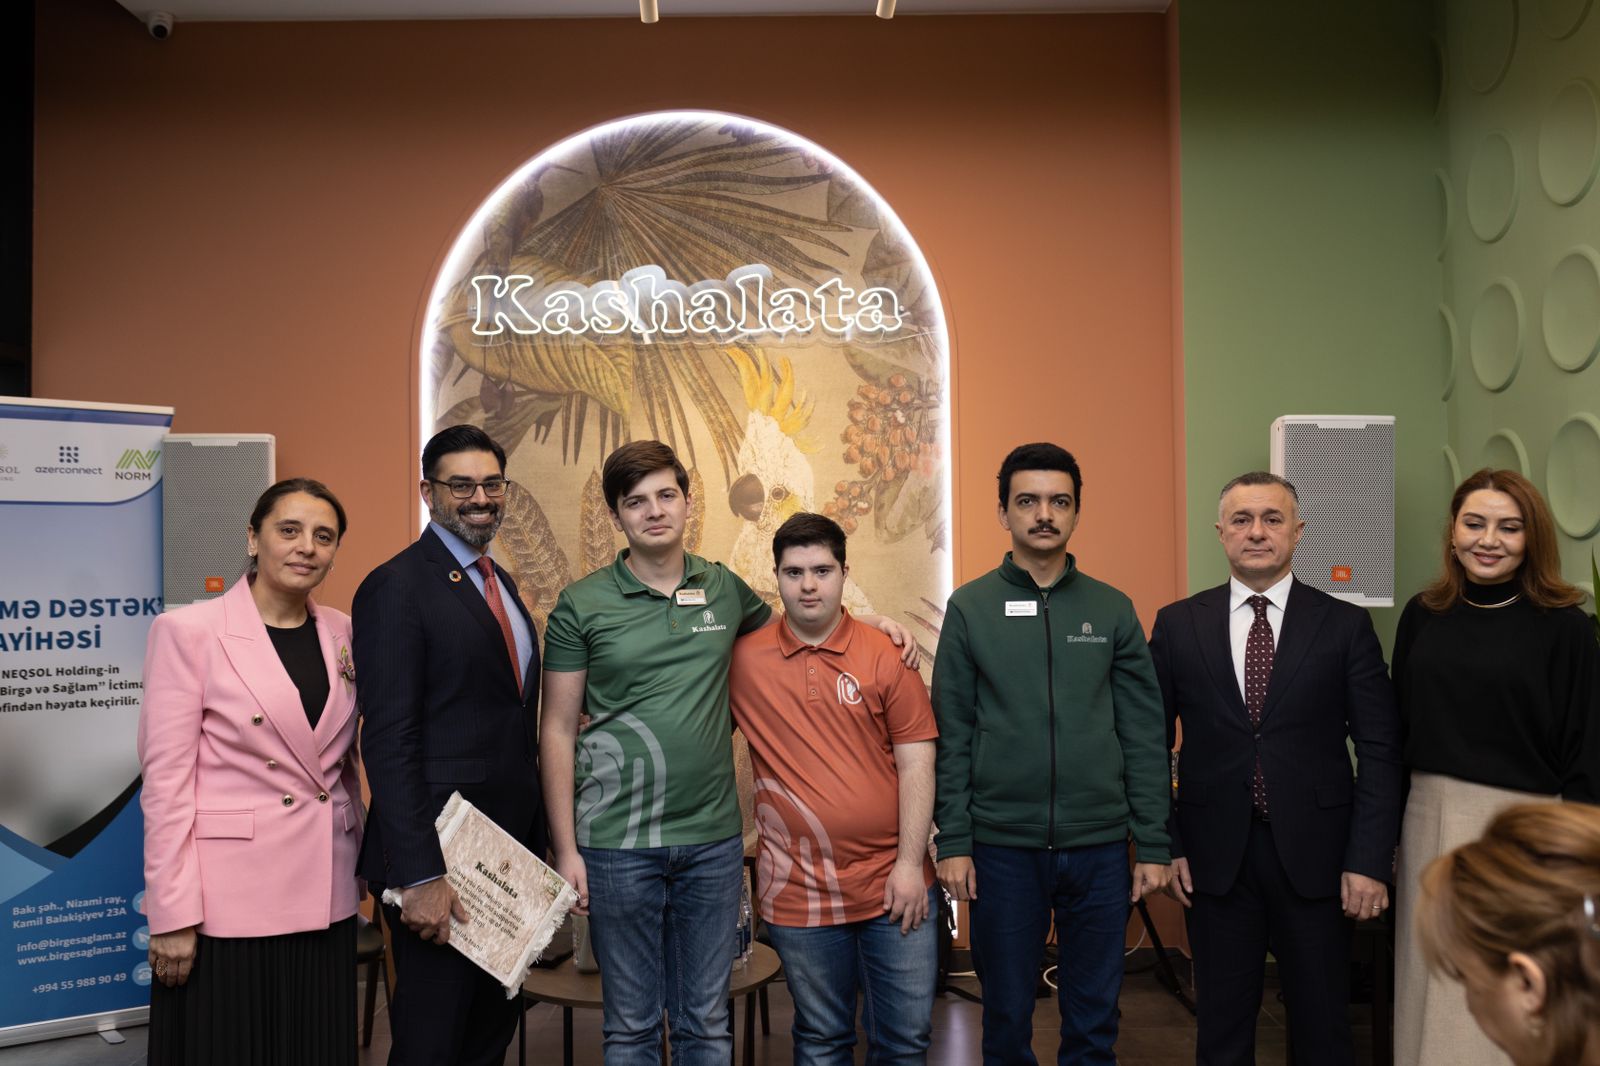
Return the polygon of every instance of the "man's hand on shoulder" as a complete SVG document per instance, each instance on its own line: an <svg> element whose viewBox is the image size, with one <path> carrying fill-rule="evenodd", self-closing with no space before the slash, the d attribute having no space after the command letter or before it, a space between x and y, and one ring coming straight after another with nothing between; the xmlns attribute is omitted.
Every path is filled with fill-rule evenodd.
<svg viewBox="0 0 1600 1066"><path fill-rule="evenodd" d="M444 944L448 943L450 931L450 918L453 913L459 922L466 923L470 918L455 891L446 878L440 878L402 890L401 918L404 923L424 940Z"/></svg>
<svg viewBox="0 0 1600 1066"><path fill-rule="evenodd" d="M891 921L898 921L903 935L919 927L928 914L928 892L923 879L923 867L919 864L910 864L897 861L885 883L883 907Z"/></svg>
<svg viewBox="0 0 1600 1066"><path fill-rule="evenodd" d="M1379 917L1388 905L1388 888L1384 882L1346 870L1341 876L1341 902L1346 916L1360 921Z"/></svg>
<svg viewBox="0 0 1600 1066"><path fill-rule="evenodd" d="M977 890L975 869L971 856L954 856L949 858L939 860L937 864L937 875L945 890L956 900L971 900L977 898Z"/></svg>
<svg viewBox="0 0 1600 1066"><path fill-rule="evenodd" d="M911 631L899 622L882 615L861 615L858 620L882 632L889 637L896 646L901 648L901 661L910 669L917 669L920 664L920 651Z"/></svg>
<svg viewBox="0 0 1600 1066"><path fill-rule="evenodd" d="M1136 862L1133 871L1130 901L1135 903L1165 889L1172 875L1172 867L1165 864Z"/></svg>

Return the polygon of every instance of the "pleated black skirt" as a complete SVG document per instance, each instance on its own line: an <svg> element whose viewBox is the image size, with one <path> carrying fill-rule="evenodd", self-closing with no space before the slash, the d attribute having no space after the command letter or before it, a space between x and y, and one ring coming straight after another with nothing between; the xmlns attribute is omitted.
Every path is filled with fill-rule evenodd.
<svg viewBox="0 0 1600 1066"><path fill-rule="evenodd" d="M351 1066L357 1059L355 944L356 919L352 917L323 930L255 938L216 938L199 935L195 964L185 985L169 989L157 979L152 986L148 1049L148 1066Z"/></svg>

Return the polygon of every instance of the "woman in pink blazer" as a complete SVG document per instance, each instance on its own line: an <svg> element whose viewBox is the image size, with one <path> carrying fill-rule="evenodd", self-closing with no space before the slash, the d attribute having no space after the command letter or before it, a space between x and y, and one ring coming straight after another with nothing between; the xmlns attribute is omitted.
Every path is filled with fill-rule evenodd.
<svg viewBox="0 0 1600 1066"><path fill-rule="evenodd" d="M354 870L362 830L354 740L357 722L348 615L312 603L310 595L328 573L347 524L344 509L324 485L306 478L277 482L260 497L248 523L249 576L221 597L162 615L150 629L138 742L143 775L146 904L153 972L149 1064L314 1065L355 1062L355 914L360 892Z"/></svg>

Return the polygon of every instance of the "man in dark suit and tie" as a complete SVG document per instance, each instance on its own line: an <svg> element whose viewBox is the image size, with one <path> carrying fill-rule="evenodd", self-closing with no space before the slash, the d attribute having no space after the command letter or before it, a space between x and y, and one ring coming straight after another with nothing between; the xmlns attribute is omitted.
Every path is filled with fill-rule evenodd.
<svg viewBox="0 0 1600 1066"><path fill-rule="evenodd" d="M1198 1004L1197 1064L1253 1063L1255 1021L1261 1002L1266 953L1277 959L1297 1064L1348 1066L1354 1054L1347 1013L1351 928L1347 919L1375 919L1387 908L1401 804L1399 725L1393 693L1372 623L1366 612L1293 579L1291 558L1304 527L1294 486L1278 476L1256 471L1236 478L1222 489L1217 529L1232 571L1229 582L1168 606L1157 615L1150 646L1166 708L1170 744L1181 722L1182 742L1171 825L1173 874L1169 889L1187 908ZM1354 742L1358 772L1353 776L1346 737Z"/></svg>
<svg viewBox="0 0 1600 1066"><path fill-rule="evenodd" d="M536 711L540 663L535 629L510 576L486 554L500 523L506 490L504 450L479 427L459 424L435 435L423 449L420 493L432 520L417 541L368 575L356 593L352 614L362 727L361 744L373 804L357 869L377 895L385 886L402 891L402 906L386 906L398 983L391 1013L391 1066L477 1066L503 1062L520 1008L493 979L448 945L450 914L467 917L449 882L433 821L454 790L536 854L544 854L546 833L537 763Z"/></svg>

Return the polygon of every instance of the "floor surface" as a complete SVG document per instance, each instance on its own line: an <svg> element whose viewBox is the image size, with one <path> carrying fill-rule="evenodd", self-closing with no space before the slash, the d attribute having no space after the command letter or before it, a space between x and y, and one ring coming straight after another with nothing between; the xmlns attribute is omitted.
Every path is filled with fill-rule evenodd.
<svg viewBox="0 0 1600 1066"><path fill-rule="evenodd" d="M1122 1017L1117 1053L1122 1066L1188 1066L1194 1062L1194 1022L1184 1008L1135 957L1120 998ZM0 1049L0 1066L145 1066L145 1028L125 1029L126 1043L110 1046L95 1034ZM973 1066L980 1061L981 1007L949 992L936 1000L933 1015L934 1034L928 1066ZM791 1063L792 1002L781 980L769 987L771 1034L757 1033L755 1066L776 1066ZM561 1062L562 1025L560 1008L541 1004L527 1011L528 1063L540 1066ZM1284 1012L1270 981L1258 1021L1258 1064L1285 1063ZM577 1066L601 1066L599 1013L579 1010L574 1015L574 1061ZM1053 997L1037 1001L1033 1047L1041 1063L1055 1062L1060 1017ZM380 1066L386 1061L389 1047L386 1007L380 993L372 1046L359 1052L360 1066ZM1359 1066L1372 1063L1369 1008L1351 1007ZM505 1060L509 1066L519 1062L514 1041ZM742 1033L743 1003L738 1004L738 1031ZM976 992L976 981L955 982ZM858 1046L856 1062L864 1060L864 1048Z"/></svg>

